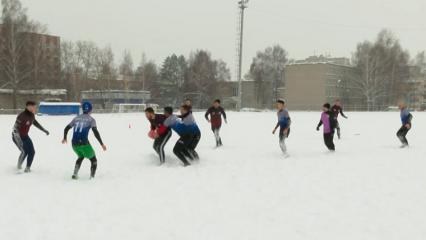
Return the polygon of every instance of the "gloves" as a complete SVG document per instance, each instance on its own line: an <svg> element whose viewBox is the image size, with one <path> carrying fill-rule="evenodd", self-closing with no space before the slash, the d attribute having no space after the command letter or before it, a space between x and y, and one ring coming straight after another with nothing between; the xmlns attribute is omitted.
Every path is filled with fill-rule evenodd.
<svg viewBox="0 0 426 240"><path fill-rule="evenodd" d="M44 133L48 136L50 135L49 131L45 130L44 129Z"/></svg>
<svg viewBox="0 0 426 240"><path fill-rule="evenodd" d="M318 131L320 131L320 127L318 125L316 129Z"/></svg>

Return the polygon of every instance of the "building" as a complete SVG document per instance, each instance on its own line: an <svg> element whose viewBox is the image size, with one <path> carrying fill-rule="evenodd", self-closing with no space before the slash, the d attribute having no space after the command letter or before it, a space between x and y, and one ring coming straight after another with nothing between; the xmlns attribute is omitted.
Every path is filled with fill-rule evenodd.
<svg viewBox="0 0 426 240"><path fill-rule="evenodd" d="M356 86L355 82L358 77L357 71L353 67L331 63L303 63L299 64L293 64L286 66L285 73L286 88L284 96L288 103L291 110L318 110L326 101L331 103L340 98L344 104L346 109L353 110L363 110L363 99L358 88Z"/></svg>
<svg viewBox="0 0 426 240"><path fill-rule="evenodd" d="M8 93L8 90L12 89L29 92L41 92L45 89L52 89L55 93L64 88L64 82L61 81L60 42L60 38L56 36L27 32L20 32L14 43L20 46L19 50L15 52L15 56L11 56L10 52L5 43L8 38L6 34L6 26L0 23L0 53L7 57L4 62L0 62L1 66L11 65L17 68L13 73L17 73L19 81L17 84L7 77L13 74L0 66L0 89L3 89L2 98L5 100L0 103L0 107L5 108L13 108L15 104L20 105L23 96L49 96L44 94L22 94L12 90L12 93ZM12 62L7 59L18 58L18 62L12 65Z"/></svg>

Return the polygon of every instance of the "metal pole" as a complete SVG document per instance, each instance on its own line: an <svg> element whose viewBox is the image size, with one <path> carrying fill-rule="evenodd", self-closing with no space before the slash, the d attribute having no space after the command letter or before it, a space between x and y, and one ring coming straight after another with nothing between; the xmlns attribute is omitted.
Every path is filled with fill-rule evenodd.
<svg viewBox="0 0 426 240"><path fill-rule="evenodd" d="M244 12L246 7L247 9L248 0L241 0L240 2L239 0L240 16L240 24L239 47L238 58L239 56L238 63L238 70L237 74L238 82L238 90L239 94L238 99L238 107L237 105L238 110L241 110L243 101L242 94L243 96L242 81L242 70L243 48L244 18Z"/></svg>

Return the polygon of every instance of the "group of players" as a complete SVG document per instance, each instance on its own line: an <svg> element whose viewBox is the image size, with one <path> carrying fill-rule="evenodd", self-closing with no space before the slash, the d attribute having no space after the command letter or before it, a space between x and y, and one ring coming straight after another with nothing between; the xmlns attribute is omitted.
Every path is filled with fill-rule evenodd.
<svg viewBox="0 0 426 240"><path fill-rule="evenodd" d="M191 165L191 161L199 160L199 156L196 150L196 148L201 138L201 132L196 122L192 113L192 104L188 98L180 108L180 115L173 114L173 107L164 107L164 114L156 114L153 108L147 108L144 113L151 124L151 129L148 136L155 140L154 141L153 149L158 153L160 160L160 164L165 163L165 159L164 148L172 134L172 130L180 136L173 149L174 154L181 160L185 167ZM218 99L214 101L212 106L205 112L205 119L211 123L211 127L216 139L216 146L220 148L223 144L220 135L220 131L222 124L222 118L227 123L226 113L221 106L221 101Z"/></svg>
<svg viewBox="0 0 426 240"><path fill-rule="evenodd" d="M316 128L319 132L322 125L323 129L323 133L324 143L328 150L335 152L334 135L336 132L339 140L341 137L341 131L338 119L339 115L347 119L348 117L343 113L343 109L340 100L336 100L332 107L330 103L325 103L322 108L321 118ZM279 99L276 103L278 121L272 133L275 134L279 127L279 145L285 157L288 157L287 148L285 142L285 140L289 137L291 125L291 119L284 100ZM405 148L409 146L406 136L411 129L413 116L412 115L404 102L400 102L398 105L402 126L397 132L397 138L402 142L401 148Z"/></svg>
<svg viewBox="0 0 426 240"><path fill-rule="evenodd" d="M164 148L171 137L173 131L178 135L179 139L172 150L185 167L190 166L193 161L200 160L196 149L201 137L201 132L193 116L191 100L187 99L181 106L179 115L173 114L173 107L165 107L163 113L157 115L153 108L146 108L145 114L151 125L149 137L155 140L153 146L160 159L160 164L165 164ZM85 158L91 160L90 177L95 178L97 167L97 160L95 152L88 139L89 133L91 129L105 152L107 148L103 142L97 127L96 121L91 115L93 107L89 101L81 104L83 114L76 116L64 129L62 144L66 144L69 130L73 129L72 147L77 157L72 179L78 179L78 174L82 163ZM49 131L44 128L35 118L37 106L35 102L27 101L25 110L18 115L13 128L12 139L20 151L16 169L21 170L26 159L25 173L31 172L31 168L35 154L34 145L28 134L32 124L49 136ZM333 106L328 103L324 104L317 130L322 126L325 146L331 151L335 152L334 133L340 138L340 126L338 120L339 115L345 118L340 100L336 100ZM274 135L279 128L279 145L285 157L288 157L286 140L289 136L291 127L291 120L285 100L277 100L276 104L278 121L273 130ZM210 122L216 141L216 147L223 146L220 134L223 119L227 124L226 112L221 106L221 102L218 98L205 113L205 119ZM402 125L396 134L402 144L401 148L408 148L407 133L411 130L413 116L403 102L399 106Z"/></svg>

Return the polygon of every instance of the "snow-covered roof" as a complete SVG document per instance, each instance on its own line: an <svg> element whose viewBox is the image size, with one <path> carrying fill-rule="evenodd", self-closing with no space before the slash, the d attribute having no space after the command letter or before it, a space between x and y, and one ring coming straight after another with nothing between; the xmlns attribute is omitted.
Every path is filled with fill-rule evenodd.
<svg viewBox="0 0 426 240"><path fill-rule="evenodd" d="M67 94L67 90L65 89L32 89L28 90L18 90L18 94L38 95L47 95L58 96L65 95ZM12 94L13 93L13 89L0 89L0 93L8 94Z"/></svg>
<svg viewBox="0 0 426 240"><path fill-rule="evenodd" d="M40 106L80 106L80 103L76 102L40 102Z"/></svg>

